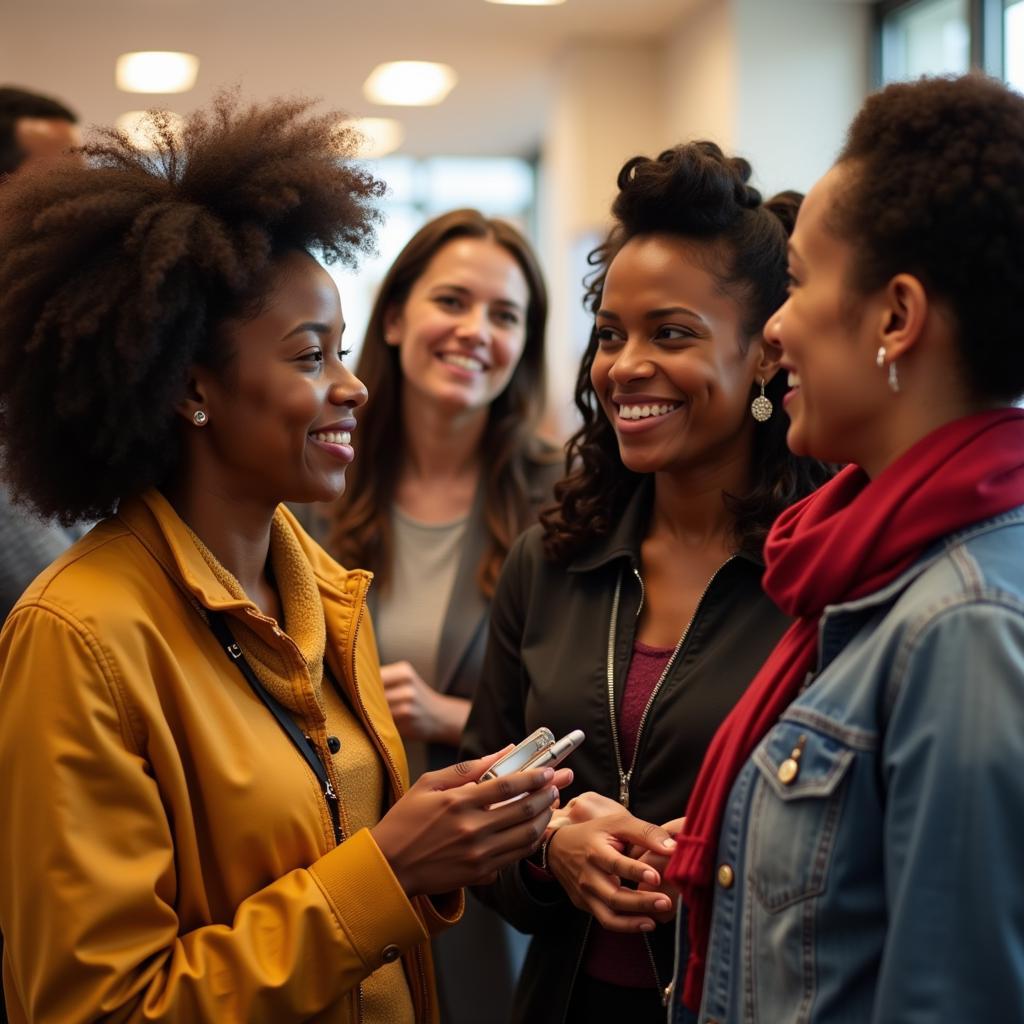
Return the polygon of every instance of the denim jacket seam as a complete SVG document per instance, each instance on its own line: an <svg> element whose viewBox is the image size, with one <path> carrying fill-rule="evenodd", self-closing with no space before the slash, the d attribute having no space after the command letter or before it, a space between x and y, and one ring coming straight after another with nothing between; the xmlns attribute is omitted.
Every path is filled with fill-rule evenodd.
<svg viewBox="0 0 1024 1024"><path fill-rule="evenodd" d="M812 708L797 704L791 706L784 713L781 721L792 721L805 724L859 751L870 752L878 748L878 738L877 733L852 726L844 725L828 715Z"/></svg>
<svg viewBox="0 0 1024 1024"><path fill-rule="evenodd" d="M984 576L976 560L965 546L961 544L955 546L949 550L948 554L951 562L961 579L968 592L978 592L984 588Z"/></svg>
<svg viewBox="0 0 1024 1024"><path fill-rule="evenodd" d="M887 720L899 696L908 666L926 634L946 615L955 609L971 605L996 605L1024 615L1024 602L1011 594L983 583L977 586L966 585L960 592L938 599L920 612L909 622L894 659L892 668L886 682L884 708Z"/></svg>

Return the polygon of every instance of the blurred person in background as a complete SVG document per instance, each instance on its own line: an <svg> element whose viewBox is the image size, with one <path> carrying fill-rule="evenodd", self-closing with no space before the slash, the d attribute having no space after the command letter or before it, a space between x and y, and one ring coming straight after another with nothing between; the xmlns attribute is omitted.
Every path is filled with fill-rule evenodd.
<svg viewBox="0 0 1024 1024"><path fill-rule="evenodd" d="M329 548L341 562L371 569L377 579L370 600L378 637L386 695L410 760L411 774L454 764L466 718L480 678L487 636L489 604L503 560L516 536L534 519L559 472L560 457L536 436L545 396L546 287L536 258L526 239L510 224L467 208L437 216L418 230L391 265L376 296L356 370L373 396L360 418L363 458L349 470L350 485L334 510ZM443 1019L451 1024L475 1024L486 1004L490 1021L499 1022L510 1000L526 943L489 909L471 902L460 928L435 939Z"/></svg>
<svg viewBox="0 0 1024 1024"><path fill-rule="evenodd" d="M0 86L0 189L16 174L43 167L57 158L75 159L68 152L82 143L76 113L55 99L12 86ZM0 625L24 589L32 579L76 538L81 531L38 520L25 509L17 509L12 506L8 487L0 475Z"/></svg>
<svg viewBox="0 0 1024 1024"><path fill-rule="evenodd" d="M481 895L533 938L516 996L515 1021L663 1021L663 990L672 978L674 902L659 886L683 792L689 791L713 732L743 692L789 621L761 591L762 542L776 514L826 478L824 466L793 456L786 446L778 347L762 335L763 320L785 295L787 238L800 198L793 192L766 201L748 184L752 168L707 141L628 161L619 174L613 231L594 254L587 304L596 319L575 388L583 425L569 444L569 475L555 486L557 503L512 547L496 592L485 668L465 733L464 751L487 750L496 737L524 735L545 724L558 735L582 728L587 741L573 757L575 783L534 863L511 865ZM629 844L639 844L644 861L622 856ZM640 884L641 892L620 886L621 879Z"/></svg>
<svg viewBox="0 0 1024 1024"><path fill-rule="evenodd" d="M409 790L404 753L385 698L366 599L369 573L341 568L304 533L282 503L336 500L343 488L367 391L343 362L344 319L336 286L311 253L351 264L371 243L380 183L348 161L356 139L331 113L316 117L297 99L246 108L228 96L189 118L180 136L156 113L157 152L144 154L114 130L86 149L92 163L21 176L0 190L0 454L15 497L47 517L103 520L35 580L13 609L0 635L0 776L17 784L0 786L0 927L6 936L2 979L14 1023L69 1024L105 1019L177 1022L426 1022L438 1018L428 937L459 919L462 884L480 881L537 846L566 772L536 771L475 785L494 756L425 775Z"/></svg>

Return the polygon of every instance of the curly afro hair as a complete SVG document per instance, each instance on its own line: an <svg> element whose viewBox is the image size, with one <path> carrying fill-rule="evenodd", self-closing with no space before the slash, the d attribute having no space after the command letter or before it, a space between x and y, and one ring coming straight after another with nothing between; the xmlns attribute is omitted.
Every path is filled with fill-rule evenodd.
<svg viewBox="0 0 1024 1024"><path fill-rule="evenodd" d="M354 265L359 252L372 250L377 213L371 201L384 193L383 184L346 160L354 154L360 137L334 114L314 115L308 100L285 100L244 107L235 95L223 94L208 110L191 115L179 133L165 114L149 115L156 151L142 151L123 133L109 128L84 149L90 166L66 165L16 178L0 188L0 457L15 496L41 514L67 524L111 514L119 500L165 481L180 456L174 408L185 393L188 368L197 363L220 368L231 358L218 324L226 318L255 314L266 292L273 260L288 249L310 250L327 261Z"/></svg>
<svg viewBox="0 0 1024 1024"><path fill-rule="evenodd" d="M786 249L802 196L789 190L766 201L749 183L753 169L744 158L728 158L714 142L698 141L666 150L656 159L636 157L626 162L617 178L619 192L611 209L616 222L605 242L587 257L595 271L586 279L585 307L594 314L599 307L606 274L615 255L630 238L651 234L673 235L700 244L707 269L739 303L742 310L743 344L759 333L768 316L786 300ZM554 487L557 504L542 513L546 554L553 560L565 562L596 538L607 534L643 478L623 466L614 429L601 409L589 376L598 345L593 331L576 379L575 400L584 424L567 444L567 477ZM738 547L759 555L768 528L782 509L811 491L829 476L823 464L793 456L785 443L788 421L779 413L756 429L753 464L755 476L749 493L729 498ZM780 373L768 384L767 395L779 409L786 382Z"/></svg>
<svg viewBox="0 0 1024 1024"><path fill-rule="evenodd" d="M852 124L838 162L853 170L829 219L834 232L854 246L853 286L862 293L871 292L902 271L916 275L930 292L948 302L956 318L961 362L974 396L987 400L1009 402L1024 394L1024 347L1019 336L1019 302L1024 290L1024 98L995 80L976 73L958 78L931 78L891 85L870 97Z"/></svg>

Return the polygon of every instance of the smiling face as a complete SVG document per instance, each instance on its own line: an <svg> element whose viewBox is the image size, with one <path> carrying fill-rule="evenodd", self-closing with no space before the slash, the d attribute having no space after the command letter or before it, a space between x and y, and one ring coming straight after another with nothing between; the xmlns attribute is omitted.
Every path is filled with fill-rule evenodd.
<svg viewBox="0 0 1024 1024"><path fill-rule="evenodd" d="M346 468L353 458L352 432L356 427L355 410L366 402L366 390L342 362L341 346L344 323L337 288L325 270L305 253L291 252L279 260L272 271L269 296L255 318L228 321L222 327L232 358L220 372L204 368L194 369L195 400L182 410L188 418L198 406L209 416L203 428L190 427L190 443L204 445L202 457L213 462L213 475L235 498L261 500L272 506L282 501L310 502L332 500L343 492Z"/></svg>
<svg viewBox="0 0 1024 1024"><path fill-rule="evenodd" d="M647 473L749 461L755 424L749 410L753 387L764 352L760 340L743 337L743 312L735 298L725 294L700 257L699 244L672 236L639 236L626 243L609 264L596 321L598 344L591 370L591 381L604 412L615 429L623 464L634 472Z"/></svg>
<svg viewBox="0 0 1024 1024"><path fill-rule="evenodd" d="M435 253L400 309L392 310L386 320L386 339L399 347L403 381L413 399L437 404L454 413L485 409L507 386L521 358L526 340L526 316L530 296L526 278L514 257L502 246L487 238L461 237L448 242Z"/></svg>
<svg viewBox="0 0 1024 1024"><path fill-rule="evenodd" d="M790 294L785 304L766 321L765 336L781 345L783 370L789 374L790 389L783 402L791 421L786 440L794 453L837 463L856 462L863 465L870 453L879 447L877 438L892 408L892 397L886 383L886 373L875 364L880 335L872 328L884 318L878 296L858 298L850 282L854 248L831 231L827 218L851 169L837 164L810 190L800 210L789 248Z"/></svg>

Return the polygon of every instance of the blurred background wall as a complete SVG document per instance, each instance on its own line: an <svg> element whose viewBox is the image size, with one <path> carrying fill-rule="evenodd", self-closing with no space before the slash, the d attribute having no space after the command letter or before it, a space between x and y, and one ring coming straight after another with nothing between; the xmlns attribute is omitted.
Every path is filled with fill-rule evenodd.
<svg viewBox="0 0 1024 1024"><path fill-rule="evenodd" d="M1024 78L1024 0L571 0L549 5L459 0L0 0L0 81L52 94L77 109L85 124L108 124L131 111L155 106L186 114L225 86L238 86L247 98L303 93L358 118L386 118L391 126L366 122L367 157L390 186L378 257L367 260L357 273L336 272L356 346L379 276L414 229L429 216L457 205L472 205L520 223L537 243L552 291L550 430L563 435L573 423L569 399L577 361L590 329L580 303L586 254L605 232L617 171L627 158L695 138L709 138L750 159L766 195L783 188L806 189L831 164L846 126L868 91L885 80L979 66L1020 86ZM441 102L422 106L373 102L364 85L378 64L402 60L441 62L454 71L455 83ZM118 56L135 51L182 51L199 59L194 83L183 92L128 93L114 78Z"/></svg>

